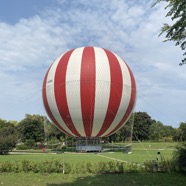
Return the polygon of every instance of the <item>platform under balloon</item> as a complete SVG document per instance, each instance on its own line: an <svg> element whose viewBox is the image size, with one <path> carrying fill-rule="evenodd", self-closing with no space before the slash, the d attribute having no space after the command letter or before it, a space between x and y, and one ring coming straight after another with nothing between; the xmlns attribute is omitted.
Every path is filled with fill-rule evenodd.
<svg viewBox="0 0 186 186"><path fill-rule="evenodd" d="M91 137L93 138L77 138L76 143L76 152L101 152L102 150L102 144L101 146L99 138L97 138Z"/></svg>

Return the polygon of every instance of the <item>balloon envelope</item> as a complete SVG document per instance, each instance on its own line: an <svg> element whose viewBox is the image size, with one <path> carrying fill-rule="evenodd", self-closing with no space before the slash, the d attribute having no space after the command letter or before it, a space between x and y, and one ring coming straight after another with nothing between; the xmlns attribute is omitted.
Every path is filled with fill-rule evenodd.
<svg viewBox="0 0 186 186"><path fill-rule="evenodd" d="M135 104L136 92L136 86L134 77L128 65L117 55L106 49L95 47L81 47L69 51L57 58L48 70L44 79L42 93L44 106L49 117L61 131L72 136L79 137L99 137L108 136L114 133L118 130L125 124L133 110Z"/></svg>

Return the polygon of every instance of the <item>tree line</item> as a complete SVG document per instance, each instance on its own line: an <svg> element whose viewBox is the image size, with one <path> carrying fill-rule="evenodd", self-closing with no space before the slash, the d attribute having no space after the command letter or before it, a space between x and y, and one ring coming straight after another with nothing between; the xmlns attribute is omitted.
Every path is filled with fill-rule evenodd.
<svg viewBox="0 0 186 186"><path fill-rule="evenodd" d="M165 142L163 141L170 142L174 142L172 141L179 142L186 141L186 122L181 122L177 128L175 128L171 126L165 125L159 121L157 121L153 119L145 112L134 112L128 121L124 126L124 127L108 138L115 142L124 141L126 141L131 135L132 140L135 141L148 141Z"/></svg>
<svg viewBox="0 0 186 186"><path fill-rule="evenodd" d="M7 121L0 118L0 154L6 154L19 143L23 147L28 148L32 148L38 146L41 148L45 145L52 146L56 144L67 143L72 144L75 139L63 133L55 127L53 123L48 120L46 116L26 114L24 119L19 122L15 121ZM145 112L134 112L130 118L124 126L114 134L108 137L103 137L101 141L110 142L125 142L130 140L137 141L155 141L164 142L162 141L171 142L182 142L186 141L186 122L181 122L178 128L173 128L175 127L165 125L159 121L153 119Z"/></svg>

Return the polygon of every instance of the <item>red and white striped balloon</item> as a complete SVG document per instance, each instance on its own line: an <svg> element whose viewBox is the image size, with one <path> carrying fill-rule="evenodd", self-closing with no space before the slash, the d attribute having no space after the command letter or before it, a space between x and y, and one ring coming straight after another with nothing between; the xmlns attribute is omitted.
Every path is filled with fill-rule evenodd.
<svg viewBox="0 0 186 186"><path fill-rule="evenodd" d="M81 137L99 137L108 136L114 133L124 125L132 112L135 103L136 91L135 79L128 65L117 55L106 49L95 47L80 47L82 48L73 49L58 57L50 67L44 79L42 92L44 105L48 115L57 127L63 132L72 136Z"/></svg>

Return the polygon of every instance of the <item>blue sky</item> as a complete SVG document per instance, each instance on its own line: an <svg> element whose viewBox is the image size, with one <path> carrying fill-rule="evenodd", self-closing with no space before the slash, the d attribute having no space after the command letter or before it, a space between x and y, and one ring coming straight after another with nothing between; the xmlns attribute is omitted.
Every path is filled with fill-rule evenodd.
<svg viewBox="0 0 186 186"><path fill-rule="evenodd" d="M164 9L165 4L160 4L152 9L153 0L93 0L89 1L85 0L18 0L14 1L10 0L0 0L0 79L1 83L0 90L1 94L0 99L0 118L7 120L22 120L26 113L46 115L42 104L41 91L42 83L45 73L52 62L61 54L73 48L84 46L94 46L106 48L116 53L124 59L132 69L136 80L138 92L136 106L134 111L143 111L148 113L152 118L165 124L177 127L180 122L186 121L186 101L185 97L186 93L186 66L181 67L178 65L181 61L183 53L179 47L175 47L173 42L163 42L164 36L158 37L162 24L166 22L171 23L170 18L165 18L166 12Z"/></svg>

